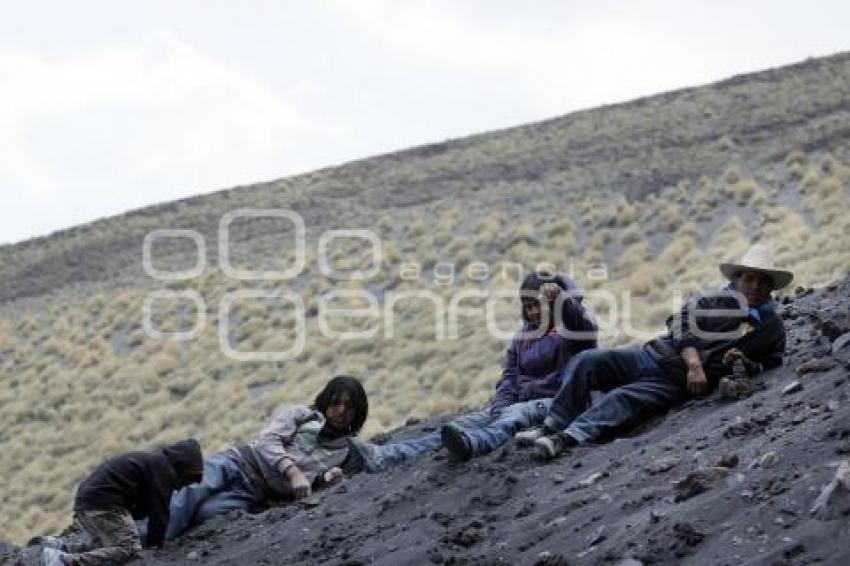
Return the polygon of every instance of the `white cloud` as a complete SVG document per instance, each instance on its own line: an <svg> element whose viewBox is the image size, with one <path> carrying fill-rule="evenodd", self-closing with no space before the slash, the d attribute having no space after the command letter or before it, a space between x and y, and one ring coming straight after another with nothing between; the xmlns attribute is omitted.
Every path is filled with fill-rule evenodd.
<svg viewBox="0 0 850 566"><path fill-rule="evenodd" d="M3 192L4 223L0 224L0 242L43 233L143 205L264 178L271 178L317 166L301 148L322 144L343 133L342 127L311 118L255 77L199 51L167 30L158 30L136 44L102 44L87 50L48 57L22 51L0 50L0 186ZM320 84L292 81L292 100L321 91Z"/></svg>
<svg viewBox="0 0 850 566"><path fill-rule="evenodd" d="M514 1L407 1L369 0L320 2L176 3L164 0L136 3L88 3L57 5L55 19L44 21L43 10L23 2L1 25L0 64L0 242L17 240L148 204L280 176L415 145L543 119L577 110L710 81L849 48L845 26L850 5L838 1L803 10L792 0L741 3L728 0L686 5L670 0L631 3L612 0L541 1L519 7Z"/></svg>

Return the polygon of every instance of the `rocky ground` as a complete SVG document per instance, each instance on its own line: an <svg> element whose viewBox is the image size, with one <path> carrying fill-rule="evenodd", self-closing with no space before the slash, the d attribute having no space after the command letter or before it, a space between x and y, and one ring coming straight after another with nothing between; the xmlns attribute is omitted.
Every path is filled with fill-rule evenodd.
<svg viewBox="0 0 850 566"><path fill-rule="evenodd" d="M631 432L628 437L600 445L581 447L545 466L530 462L527 452L510 445L490 455L464 464L449 463L442 454L390 473L357 475L306 503L276 507L255 515L238 513L204 525L162 550L145 553L145 564L471 564L846 564L850 563L850 374L850 277L821 291L801 290L781 308L789 335L786 365L767 374L755 393L738 401L723 401L717 396L694 401ZM23 549L0 544L4 564L33 564L39 547ZM428 422L405 427L390 436L413 435L440 423Z"/></svg>

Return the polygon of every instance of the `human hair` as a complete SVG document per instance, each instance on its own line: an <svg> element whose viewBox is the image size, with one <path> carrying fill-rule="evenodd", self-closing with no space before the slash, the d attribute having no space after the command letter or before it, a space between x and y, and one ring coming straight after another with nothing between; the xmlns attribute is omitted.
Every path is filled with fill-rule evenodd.
<svg viewBox="0 0 850 566"><path fill-rule="evenodd" d="M520 286L519 293L521 305L521 317L523 321L527 323L531 322L526 311L526 306L529 301L536 300L536 296L542 286L546 283L553 282L557 284L563 289L563 285L559 279L555 274L548 271L533 271L526 276Z"/></svg>
<svg viewBox="0 0 850 566"><path fill-rule="evenodd" d="M332 378L319 393L315 398L312 408L325 415L329 406L339 400L344 394L348 394L354 414L350 430L351 434L357 434L363 426L368 416L368 400L367 395L360 381L352 376L339 375Z"/></svg>

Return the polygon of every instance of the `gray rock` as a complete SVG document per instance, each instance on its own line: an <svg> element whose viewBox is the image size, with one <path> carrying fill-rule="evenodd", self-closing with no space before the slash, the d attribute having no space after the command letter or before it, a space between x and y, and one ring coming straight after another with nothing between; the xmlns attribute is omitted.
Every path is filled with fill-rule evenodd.
<svg viewBox="0 0 850 566"><path fill-rule="evenodd" d="M186 559L192 561L196 561L200 560L200 556L198 552L196 551L191 551L186 555Z"/></svg>
<svg viewBox="0 0 850 566"><path fill-rule="evenodd" d="M776 465L779 461L779 457L776 452L771 451L764 454L758 458L757 462L759 467L766 468L770 468Z"/></svg>
<svg viewBox="0 0 850 566"><path fill-rule="evenodd" d="M719 466L711 467L701 468L692 472L674 484L676 494L675 499L676 502L681 502L711 489L728 476L730 472L730 468Z"/></svg>
<svg viewBox="0 0 850 566"><path fill-rule="evenodd" d="M715 465L718 467L723 467L731 469L737 467L740 461L738 455L734 453L730 453L724 455L719 459Z"/></svg>
<svg viewBox="0 0 850 566"><path fill-rule="evenodd" d="M835 361L829 358L823 357L825 358L818 358L807 361L799 365L795 370L798 374L802 375L810 373L814 373L827 371L836 366Z"/></svg>
<svg viewBox="0 0 850 566"><path fill-rule="evenodd" d="M850 332L847 332L836 338L832 345L831 350L833 354L844 348L850 344Z"/></svg>
<svg viewBox="0 0 850 566"><path fill-rule="evenodd" d="M798 380L794 380L783 388L782 393L783 395L787 395L799 392L803 389L802 383Z"/></svg>
<svg viewBox="0 0 850 566"><path fill-rule="evenodd" d="M650 475L654 475L666 472L677 466L680 462L682 458L670 456L672 457L663 457L655 460L644 467L645 471Z"/></svg>
<svg viewBox="0 0 850 566"><path fill-rule="evenodd" d="M850 461L845 460L840 463L833 479L821 491L810 510L810 514L817 519L824 521L835 519L843 516L846 511L850 508Z"/></svg>
<svg viewBox="0 0 850 566"><path fill-rule="evenodd" d="M607 472L596 472L578 482L578 485L584 487L588 487L609 476Z"/></svg>
<svg viewBox="0 0 850 566"><path fill-rule="evenodd" d="M599 526L591 535L587 537L586 541L588 546L594 546L604 541L607 537L604 524Z"/></svg>

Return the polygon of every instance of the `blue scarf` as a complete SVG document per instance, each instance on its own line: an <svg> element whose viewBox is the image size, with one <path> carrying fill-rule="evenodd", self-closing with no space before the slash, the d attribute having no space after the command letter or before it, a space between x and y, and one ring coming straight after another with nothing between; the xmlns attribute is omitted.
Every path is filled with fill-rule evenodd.
<svg viewBox="0 0 850 566"><path fill-rule="evenodd" d="M757 324L761 324L762 320L762 316L772 313L775 313L777 308L777 303L770 297L758 305L752 306L748 306L748 314L750 319L754 320ZM736 287L734 282L730 282L726 288L727 290L736 291Z"/></svg>

